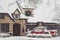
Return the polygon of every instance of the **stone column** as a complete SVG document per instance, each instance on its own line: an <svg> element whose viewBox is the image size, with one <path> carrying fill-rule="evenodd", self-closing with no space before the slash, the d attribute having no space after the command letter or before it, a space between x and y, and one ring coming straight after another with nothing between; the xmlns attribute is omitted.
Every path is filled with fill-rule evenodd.
<svg viewBox="0 0 60 40"><path fill-rule="evenodd" d="M9 32L12 36L13 34L13 23L10 23L9 26Z"/></svg>

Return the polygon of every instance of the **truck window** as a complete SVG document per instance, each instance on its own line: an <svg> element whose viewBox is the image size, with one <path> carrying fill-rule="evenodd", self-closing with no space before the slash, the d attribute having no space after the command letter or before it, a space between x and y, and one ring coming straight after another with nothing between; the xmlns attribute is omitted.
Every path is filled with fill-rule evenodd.
<svg viewBox="0 0 60 40"><path fill-rule="evenodd" d="M44 32L44 34L49 34L49 32Z"/></svg>

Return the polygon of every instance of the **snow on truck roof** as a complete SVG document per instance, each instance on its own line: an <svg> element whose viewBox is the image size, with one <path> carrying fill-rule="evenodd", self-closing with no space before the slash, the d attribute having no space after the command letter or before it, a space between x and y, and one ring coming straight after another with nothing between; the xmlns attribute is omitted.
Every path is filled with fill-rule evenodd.
<svg viewBox="0 0 60 40"><path fill-rule="evenodd" d="M34 27L37 28L47 28L47 26L41 26L39 27Z"/></svg>
<svg viewBox="0 0 60 40"><path fill-rule="evenodd" d="M46 28L48 26L38 26L40 27L35 27L38 28Z"/></svg>

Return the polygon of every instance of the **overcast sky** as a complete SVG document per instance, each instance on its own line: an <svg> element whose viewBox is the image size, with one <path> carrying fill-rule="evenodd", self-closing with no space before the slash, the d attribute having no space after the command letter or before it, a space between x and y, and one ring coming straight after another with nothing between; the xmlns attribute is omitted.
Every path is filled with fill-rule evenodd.
<svg viewBox="0 0 60 40"><path fill-rule="evenodd" d="M33 11L34 17L29 17L28 20L28 22L36 22L40 21L47 22L52 22L52 19L55 15L56 14L54 8L55 10L55 5L54 0L49 0L51 1L45 0L41 0L44 2L40 4L39 4L37 8ZM6 12L10 14L17 8L17 4L16 3L12 5L9 6L10 3L13 3L17 0L0 0L0 12L4 12L5 13ZM26 18L28 17L26 17L22 14L21 13L21 18ZM22 4L23 6L23 3Z"/></svg>

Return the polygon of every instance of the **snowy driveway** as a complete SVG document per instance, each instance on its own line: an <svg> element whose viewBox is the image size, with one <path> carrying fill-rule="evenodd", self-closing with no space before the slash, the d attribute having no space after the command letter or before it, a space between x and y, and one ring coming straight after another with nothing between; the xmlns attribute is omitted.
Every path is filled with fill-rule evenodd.
<svg viewBox="0 0 60 40"><path fill-rule="evenodd" d="M60 40L60 37L50 38L35 38L25 37L19 36L21 37L16 36L18 37L6 37L4 38L0 37L0 40Z"/></svg>

